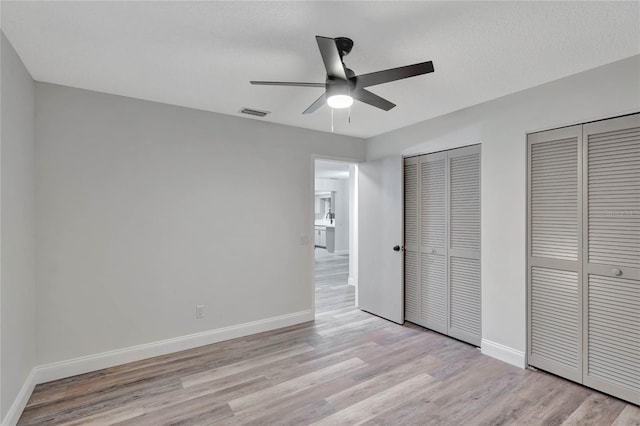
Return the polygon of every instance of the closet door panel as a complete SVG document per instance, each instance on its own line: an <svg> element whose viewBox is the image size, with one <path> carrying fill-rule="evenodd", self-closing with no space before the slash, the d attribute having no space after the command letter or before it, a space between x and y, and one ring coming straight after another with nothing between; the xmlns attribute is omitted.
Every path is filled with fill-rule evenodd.
<svg viewBox="0 0 640 426"><path fill-rule="evenodd" d="M578 219L579 215L578 204L578 142L580 126L575 126L569 131L555 131L547 132L543 135L531 135L530 140L546 137L550 140L541 140L530 145L531 172L530 177L530 213L531 233L530 244L532 257L573 261L578 261Z"/></svg>
<svg viewBox="0 0 640 426"><path fill-rule="evenodd" d="M420 156L420 271L421 307L419 324L442 333L447 333L447 284L446 249L447 185L446 178L447 156L445 152Z"/></svg>
<svg viewBox="0 0 640 426"><path fill-rule="evenodd" d="M480 156L479 147L476 146L450 151L450 249L471 251L479 255L480 249Z"/></svg>
<svg viewBox="0 0 640 426"><path fill-rule="evenodd" d="M531 270L531 289L530 304L531 308L530 363L573 380L581 380L580 361L581 338L580 334L578 272L568 271L533 266Z"/></svg>
<svg viewBox="0 0 640 426"><path fill-rule="evenodd" d="M446 267L446 257L442 255L422 253L421 276L421 297L422 303L419 324L441 333L447 334L447 290Z"/></svg>
<svg viewBox="0 0 640 426"><path fill-rule="evenodd" d="M583 164L584 172L588 177L584 183L584 232L585 238L583 249L585 253L584 272L585 279L584 296L585 348L584 383L640 405L640 115L631 116L587 124L583 131L585 157Z"/></svg>
<svg viewBox="0 0 640 426"><path fill-rule="evenodd" d="M588 196L587 215L588 229L587 250L589 263L623 266L633 268L640 268L640 127L637 116L633 116L585 126L586 139L588 155L585 164L589 178L585 189ZM604 126L618 123L623 129L604 131Z"/></svg>
<svg viewBox="0 0 640 426"><path fill-rule="evenodd" d="M480 276L480 146L472 146L448 151L449 202L448 239L449 306L448 327L451 336L478 346L481 341L481 305Z"/></svg>
<svg viewBox="0 0 640 426"><path fill-rule="evenodd" d="M415 252L405 251L405 271L404 275L405 279L405 318L407 321L414 322L419 321L420 299L419 301L420 293L418 275L418 270L417 253Z"/></svg>
<svg viewBox="0 0 640 426"><path fill-rule="evenodd" d="M581 203L580 186L581 182L580 149L582 126L574 126L565 128L528 135L529 165L528 218L529 227L528 232L528 307L528 362L532 365L579 382L582 376L582 337L581 254Z"/></svg>
<svg viewBox="0 0 640 426"><path fill-rule="evenodd" d="M480 345L481 337L481 311L480 264L480 260L458 257L450 257L450 311L449 315L450 323L450 335L478 346Z"/></svg>
<svg viewBox="0 0 640 426"><path fill-rule="evenodd" d="M430 252L433 250L440 253L444 253L446 246L446 152L421 156L420 173L420 222L421 226L420 239L420 243L422 247Z"/></svg>
<svg viewBox="0 0 640 426"><path fill-rule="evenodd" d="M407 321L415 322L419 321L420 303L418 252L419 221L418 214L419 169L418 158L409 158L404 160L404 244L405 250L404 254L405 300L405 317Z"/></svg>
<svg viewBox="0 0 640 426"><path fill-rule="evenodd" d="M585 384L640 405L640 280L588 274L587 305L588 317L586 339L586 356L584 380Z"/></svg>

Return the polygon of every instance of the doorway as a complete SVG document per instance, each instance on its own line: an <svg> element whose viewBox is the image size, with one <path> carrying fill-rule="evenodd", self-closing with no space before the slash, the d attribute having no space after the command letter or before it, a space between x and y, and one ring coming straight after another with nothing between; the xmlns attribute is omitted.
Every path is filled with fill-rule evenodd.
<svg viewBox="0 0 640 426"><path fill-rule="evenodd" d="M316 315L346 308L352 308L356 303L357 267L357 164L339 161L316 159L314 163L314 199L313 208L314 232L311 241L314 248L314 286Z"/></svg>

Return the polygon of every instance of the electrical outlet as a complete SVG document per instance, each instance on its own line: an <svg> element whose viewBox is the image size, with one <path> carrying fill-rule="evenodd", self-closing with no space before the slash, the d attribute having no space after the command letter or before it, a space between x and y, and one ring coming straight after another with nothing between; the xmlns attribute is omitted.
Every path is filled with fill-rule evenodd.
<svg viewBox="0 0 640 426"><path fill-rule="evenodd" d="M196 305L196 319L200 319L204 318L204 305Z"/></svg>

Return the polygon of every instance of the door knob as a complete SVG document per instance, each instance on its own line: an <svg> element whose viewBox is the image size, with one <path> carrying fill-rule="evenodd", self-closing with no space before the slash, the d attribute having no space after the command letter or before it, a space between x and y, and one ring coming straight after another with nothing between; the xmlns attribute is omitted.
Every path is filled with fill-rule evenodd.
<svg viewBox="0 0 640 426"><path fill-rule="evenodd" d="M397 252L399 252L401 248L399 245L397 245L393 247L393 250Z"/></svg>
<svg viewBox="0 0 640 426"><path fill-rule="evenodd" d="M617 268L612 268L611 271L612 274L616 276L621 276L622 274L622 273L621 269Z"/></svg>

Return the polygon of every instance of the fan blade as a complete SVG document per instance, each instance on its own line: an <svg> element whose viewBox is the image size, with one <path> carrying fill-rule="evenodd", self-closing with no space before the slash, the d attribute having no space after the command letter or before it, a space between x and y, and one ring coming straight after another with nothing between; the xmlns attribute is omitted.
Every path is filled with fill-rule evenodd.
<svg viewBox="0 0 640 426"><path fill-rule="evenodd" d="M352 93L353 98L365 103L383 110L388 111L396 106L395 104L365 89L360 88L362 89L358 89Z"/></svg>
<svg viewBox="0 0 640 426"><path fill-rule="evenodd" d="M357 87L362 88L389 82L429 73L433 72L434 69L432 61L425 62L401 67L356 76Z"/></svg>
<svg viewBox="0 0 640 426"><path fill-rule="evenodd" d="M315 111L319 108L326 103L326 94L322 94L319 98L310 105L302 114L309 114Z"/></svg>
<svg viewBox="0 0 640 426"><path fill-rule="evenodd" d="M308 87L312 87L325 88L325 83L317 83L295 82L285 82L263 81L250 81L250 84L255 85L261 85L284 86L291 86Z"/></svg>
<svg viewBox="0 0 640 426"><path fill-rule="evenodd" d="M338 49L334 39L320 36L316 36L316 40L325 66L328 77L346 80L347 78L343 63Z"/></svg>

